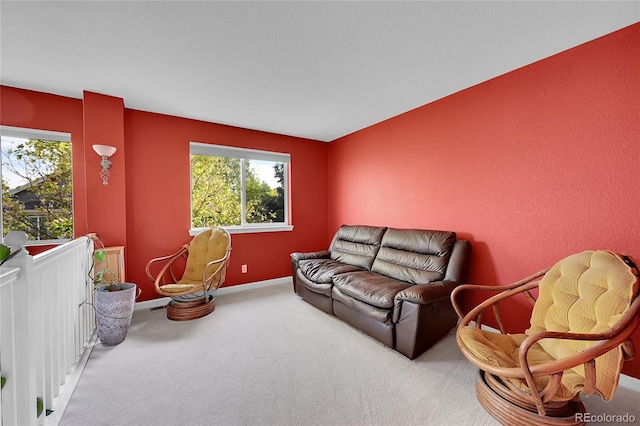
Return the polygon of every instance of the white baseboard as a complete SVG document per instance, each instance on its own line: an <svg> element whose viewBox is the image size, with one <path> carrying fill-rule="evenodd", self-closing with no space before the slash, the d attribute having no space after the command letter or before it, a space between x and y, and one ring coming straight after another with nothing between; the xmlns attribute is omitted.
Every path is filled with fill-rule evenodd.
<svg viewBox="0 0 640 426"><path fill-rule="evenodd" d="M222 295L236 292L249 290L273 285L286 284L292 284L292 277L290 276L285 277L260 281L251 283L243 284L227 287L222 287L217 290L216 295ZM134 311L146 309L150 309L161 308L167 305L171 299L168 297L161 298L135 303Z"/></svg>
<svg viewBox="0 0 640 426"><path fill-rule="evenodd" d="M292 276L288 276L279 278L266 280L250 283L244 284L228 287L223 287L218 289L216 293L218 295L226 294L231 293L265 287L273 285L286 284L290 284L293 292Z"/></svg>

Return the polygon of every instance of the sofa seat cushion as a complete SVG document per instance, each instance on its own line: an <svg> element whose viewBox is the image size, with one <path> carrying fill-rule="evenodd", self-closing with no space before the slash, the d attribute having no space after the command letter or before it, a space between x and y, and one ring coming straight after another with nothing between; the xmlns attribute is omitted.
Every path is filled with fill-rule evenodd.
<svg viewBox="0 0 640 426"><path fill-rule="evenodd" d="M411 284L368 271L360 271L346 274L336 275L333 278L333 283L343 294L375 307L392 310L394 303L394 298L397 293L411 286Z"/></svg>
<svg viewBox="0 0 640 426"><path fill-rule="evenodd" d="M361 313L381 323L391 325L392 315L392 310L376 307L355 299L353 297L346 295L334 286L332 289L332 297L334 304L334 313L336 310L335 303L341 303L349 308Z"/></svg>
<svg viewBox="0 0 640 426"><path fill-rule="evenodd" d="M321 284L332 284L332 277L338 274L342 274L348 272L362 271L363 269L357 266L349 265L330 259L308 259L299 262L299 268L304 277L311 281Z"/></svg>
<svg viewBox="0 0 640 426"><path fill-rule="evenodd" d="M302 274L301 270L298 269L296 273L298 286L303 286L312 292L321 294L330 298L331 297L333 284L331 283L317 283L308 279Z"/></svg>

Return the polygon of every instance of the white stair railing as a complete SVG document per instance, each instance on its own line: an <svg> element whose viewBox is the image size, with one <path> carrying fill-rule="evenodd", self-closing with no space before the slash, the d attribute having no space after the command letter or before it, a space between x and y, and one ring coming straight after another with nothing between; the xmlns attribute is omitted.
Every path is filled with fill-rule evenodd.
<svg viewBox="0 0 640 426"><path fill-rule="evenodd" d="M93 310L91 305L93 288L89 273L92 264L93 242L86 237L82 237L32 257L23 249L0 267L0 375L6 380L0 396L0 425L57 425L76 385L95 340L95 323ZM5 245L11 245L14 250L25 242L11 233L5 237Z"/></svg>

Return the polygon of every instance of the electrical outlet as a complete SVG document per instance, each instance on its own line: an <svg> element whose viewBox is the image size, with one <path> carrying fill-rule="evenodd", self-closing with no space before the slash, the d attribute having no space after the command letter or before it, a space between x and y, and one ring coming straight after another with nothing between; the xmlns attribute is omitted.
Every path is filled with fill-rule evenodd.
<svg viewBox="0 0 640 426"><path fill-rule="evenodd" d="M248 267L247 269L247 264L243 264L241 267L242 274L243 273L247 273Z"/></svg>

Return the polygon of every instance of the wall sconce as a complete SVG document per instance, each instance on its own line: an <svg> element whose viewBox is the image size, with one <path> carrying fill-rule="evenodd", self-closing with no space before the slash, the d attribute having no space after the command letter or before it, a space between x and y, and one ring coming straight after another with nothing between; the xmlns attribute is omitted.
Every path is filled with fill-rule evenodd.
<svg viewBox="0 0 640 426"><path fill-rule="evenodd" d="M108 158L113 155L116 151L116 147L105 145L92 145L95 152L102 157L100 164L102 168L100 175L103 181L103 185L108 185L108 181L110 174L109 170L112 164Z"/></svg>

